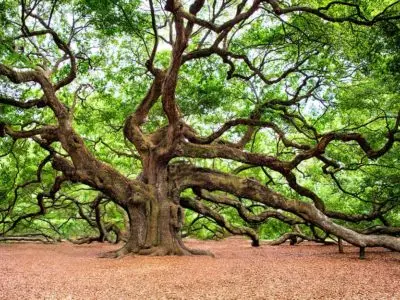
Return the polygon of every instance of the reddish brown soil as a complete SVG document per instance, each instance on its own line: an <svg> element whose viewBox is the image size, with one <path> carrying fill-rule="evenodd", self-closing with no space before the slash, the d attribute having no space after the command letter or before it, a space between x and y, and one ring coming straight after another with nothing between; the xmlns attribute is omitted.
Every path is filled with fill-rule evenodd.
<svg viewBox="0 0 400 300"><path fill-rule="evenodd" d="M101 259L96 256L119 246L95 244L78 246L66 243L52 245L32 244L0 244L0 299L243 299L400 299L400 253L395 253L380 249L367 249L367 259L358 260L357 249L349 246L345 248L345 254L338 254L336 247L316 245L280 246L263 246L259 248L251 248L249 242L239 239L231 239L220 242L210 241L186 241L187 246L211 250L217 257L135 257L129 256L122 259Z"/></svg>

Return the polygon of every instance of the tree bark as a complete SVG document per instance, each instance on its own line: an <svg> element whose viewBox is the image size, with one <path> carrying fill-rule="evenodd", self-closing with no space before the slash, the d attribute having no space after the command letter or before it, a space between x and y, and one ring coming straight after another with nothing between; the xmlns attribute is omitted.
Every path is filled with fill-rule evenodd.
<svg viewBox="0 0 400 300"><path fill-rule="evenodd" d="M141 180L145 183L153 187L156 195L144 203L134 204L128 204L127 209L129 220L129 235L128 240L124 247L115 252L108 253L106 256L118 257L127 254L149 255L153 256L174 255L213 255L207 251L193 249L189 249L183 244L180 232L183 219L183 210L179 203L179 198L174 198L169 185L167 163L165 163L155 155L151 155L144 160L144 171Z"/></svg>

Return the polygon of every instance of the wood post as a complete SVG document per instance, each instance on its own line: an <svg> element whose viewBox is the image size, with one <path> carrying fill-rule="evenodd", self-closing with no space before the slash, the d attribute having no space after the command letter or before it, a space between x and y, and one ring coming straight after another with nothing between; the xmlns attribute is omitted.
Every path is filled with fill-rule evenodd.
<svg viewBox="0 0 400 300"><path fill-rule="evenodd" d="M338 245L339 253L344 253L343 244L343 242L341 238L338 238Z"/></svg>
<svg viewBox="0 0 400 300"><path fill-rule="evenodd" d="M365 247L360 247L359 255L359 259L365 259Z"/></svg>

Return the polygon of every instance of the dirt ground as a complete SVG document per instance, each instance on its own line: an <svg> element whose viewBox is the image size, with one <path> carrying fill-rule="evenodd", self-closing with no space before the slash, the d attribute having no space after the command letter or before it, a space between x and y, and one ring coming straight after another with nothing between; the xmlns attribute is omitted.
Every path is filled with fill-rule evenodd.
<svg viewBox="0 0 400 300"><path fill-rule="evenodd" d="M115 249L119 246L96 244L78 246L67 243L50 245L34 244L0 244L0 299L244 299L400 299L400 254L381 249L367 249L365 260L359 260L357 249L350 246L345 247L345 254L339 254L335 246L309 245L291 246L287 245L252 248L249 241L235 238L223 241L198 241L190 240L185 243L191 247L211 250L215 254L215 258L207 257L136 257L130 256L119 259L98 258L99 254Z"/></svg>

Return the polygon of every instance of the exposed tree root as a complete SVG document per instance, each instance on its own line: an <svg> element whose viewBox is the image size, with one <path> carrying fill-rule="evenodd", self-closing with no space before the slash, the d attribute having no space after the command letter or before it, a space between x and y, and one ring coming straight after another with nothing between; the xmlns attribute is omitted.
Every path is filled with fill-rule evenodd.
<svg viewBox="0 0 400 300"><path fill-rule="evenodd" d="M157 247L152 247L147 249L143 249L139 250L137 254L141 255L156 256L163 256L176 254L177 255L183 255L183 253L173 253L173 251L172 249L168 249L164 247L159 246Z"/></svg>
<svg viewBox="0 0 400 300"><path fill-rule="evenodd" d="M125 245L121 248L120 249L107 252L103 253L98 256L100 258L122 258L128 255L132 255L136 253L137 252L130 249L130 248Z"/></svg>
<svg viewBox="0 0 400 300"><path fill-rule="evenodd" d="M146 248L133 248L127 245L126 245L121 248L117 250L110 251L99 255L100 258L122 258L128 255L159 256L166 256L170 255L183 256L188 256L197 255L195 256L203 255L212 257L216 257L210 251L201 249L190 249L185 246L180 240L175 247L167 247L162 245Z"/></svg>
<svg viewBox="0 0 400 300"><path fill-rule="evenodd" d="M157 246L150 248L146 249L142 249L137 252L137 254L141 255L156 256L165 256L170 255L185 256L200 255L204 255L214 257L214 256L210 251L198 249L189 249L185 247L180 247L168 248L161 246Z"/></svg>
<svg viewBox="0 0 400 300"><path fill-rule="evenodd" d="M198 256L202 255L209 256L214 258L216 256L213 253L207 250L199 249L191 249L187 247L186 246L183 242L183 241L179 239L178 242L181 247L187 251L192 255L198 255Z"/></svg>
<svg viewBox="0 0 400 300"><path fill-rule="evenodd" d="M191 249L189 250L192 255L194 255L201 256L199 255L209 256L215 258L215 256L211 251L200 249Z"/></svg>

